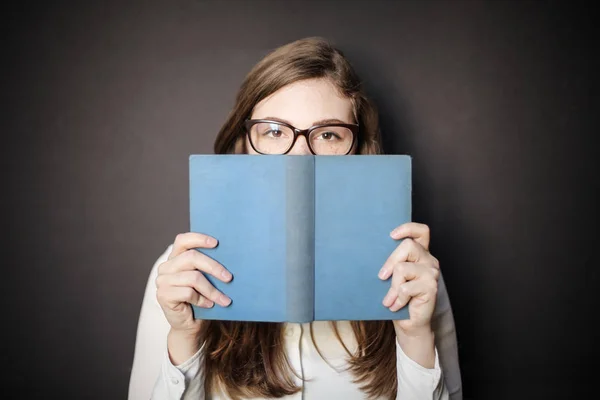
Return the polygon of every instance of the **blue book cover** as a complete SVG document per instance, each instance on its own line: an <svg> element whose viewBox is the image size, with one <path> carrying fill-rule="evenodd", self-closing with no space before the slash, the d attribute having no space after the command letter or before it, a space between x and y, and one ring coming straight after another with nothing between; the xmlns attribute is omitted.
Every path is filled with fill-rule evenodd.
<svg viewBox="0 0 600 400"><path fill-rule="evenodd" d="M407 306L394 313L381 304L390 286L390 280L382 281L377 276L379 269L399 243L388 235L394 227L411 220L412 175L410 155L299 156L293 155L270 156L254 155L192 155L189 160L190 198L190 231L208 234L220 240L216 249L197 249L219 262L233 274L233 280L226 284L206 274L213 285L232 299L232 305L224 308L218 305L208 309L193 306L194 316L201 319L278 322L309 322L315 320L396 320L408 318Z"/></svg>

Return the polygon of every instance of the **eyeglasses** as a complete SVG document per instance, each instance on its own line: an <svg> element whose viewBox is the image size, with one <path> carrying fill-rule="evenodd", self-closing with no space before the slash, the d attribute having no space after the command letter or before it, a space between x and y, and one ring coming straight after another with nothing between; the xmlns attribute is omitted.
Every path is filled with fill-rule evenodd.
<svg viewBox="0 0 600 400"><path fill-rule="evenodd" d="M253 149L259 154L278 155L286 154L291 150L299 135L305 136L310 150L314 155L347 155L351 150L355 142L359 129L358 124L345 124L341 123L316 125L305 130L301 130L283 122L257 119L245 121L245 126L250 143Z"/></svg>

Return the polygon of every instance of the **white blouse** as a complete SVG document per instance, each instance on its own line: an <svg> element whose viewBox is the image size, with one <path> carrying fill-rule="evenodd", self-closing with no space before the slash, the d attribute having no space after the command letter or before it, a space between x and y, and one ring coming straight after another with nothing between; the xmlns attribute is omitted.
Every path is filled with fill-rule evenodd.
<svg viewBox="0 0 600 400"><path fill-rule="evenodd" d="M203 348L181 365L174 366L169 359L167 348L167 335L170 327L156 298L155 282L158 265L166 261L171 250L171 245L154 264L148 280L139 319L133 364L129 388L129 400L154 399L158 400L205 399L204 393ZM314 339L326 360L319 355L310 334L310 324L285 324L285 351L292 367L300 377L294 377L297 386L301 387L301 391L282 399L337 399L352 400L365 399L366 395L360 389L358 384L352 382L353 377L347 369L347 353L333 332L329 322L317 321L312 323ZM426 369L406 356L401 347L396 341L398 388L397 399L443 399L462 400L462 389L453 316L443 279L440 278L436 308L433 324L436 336L436 356L434 369ZM338 321L338 330L342 339L351 352L356 348L356 341L350 324L346 321ZM212 393L211 399L229 399L223 393Z"/></svg>

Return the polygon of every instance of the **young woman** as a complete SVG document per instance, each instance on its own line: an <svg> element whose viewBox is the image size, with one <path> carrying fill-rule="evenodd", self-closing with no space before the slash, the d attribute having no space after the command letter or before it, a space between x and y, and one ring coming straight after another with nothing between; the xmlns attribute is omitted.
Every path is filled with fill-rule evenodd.
<svg viewBox="0 0 600 400"><path fill-rule="evenodd" d="M141 311L130 388L130 399L258 399L275 398L298 399L442 399L462 397L453 316L437 260L429 251L430 232L427 225L407 222L390 233L400 243L382 267L378 276L391 284L381 306L396 311L408 303L411 319L394 321L315 322L310 324L284 324L194 320L190 304L206 307L227 307L232 300L212 286L202 273L227 282L233 278L223 266L193 249L215 247L218 239L196 233L181 233L156 262L150 275ZM381 153L377 111L364 93L359 79L341 52L322 39L309 38L285 45L268 55L253 68L241 86L233 110L217 136L214 147L216 153L349 155L354 154L376 154Z"/></svg>

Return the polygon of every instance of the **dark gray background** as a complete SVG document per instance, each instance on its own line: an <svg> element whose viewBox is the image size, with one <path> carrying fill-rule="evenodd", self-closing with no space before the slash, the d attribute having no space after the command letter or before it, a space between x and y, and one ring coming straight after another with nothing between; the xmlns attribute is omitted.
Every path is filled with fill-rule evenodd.
<svg viewBox="0 0 600 400"><path fill-rule="evenodd" d="M592 138L598 134L597 123L597 46L591 39L594 18L585 3L532 2L250 1L101 1L4 4L2 80L2 257L3 287L2 390L26 390L20 398L118 399L126 397L138 314L150 266L178 232L188 230L187 165L189 153L211 153L214 136L232 106L236 90L250 67L273 48L304 36L325 35L344 50L366 82L367 90L379 103L388 152L414 155L415 219L430 225L433 235L432 252L440 259L456 318L466 399L569 398L592 386L598 350L588 320L596 318L597 262L595 258L598 180Z"/></svg>

